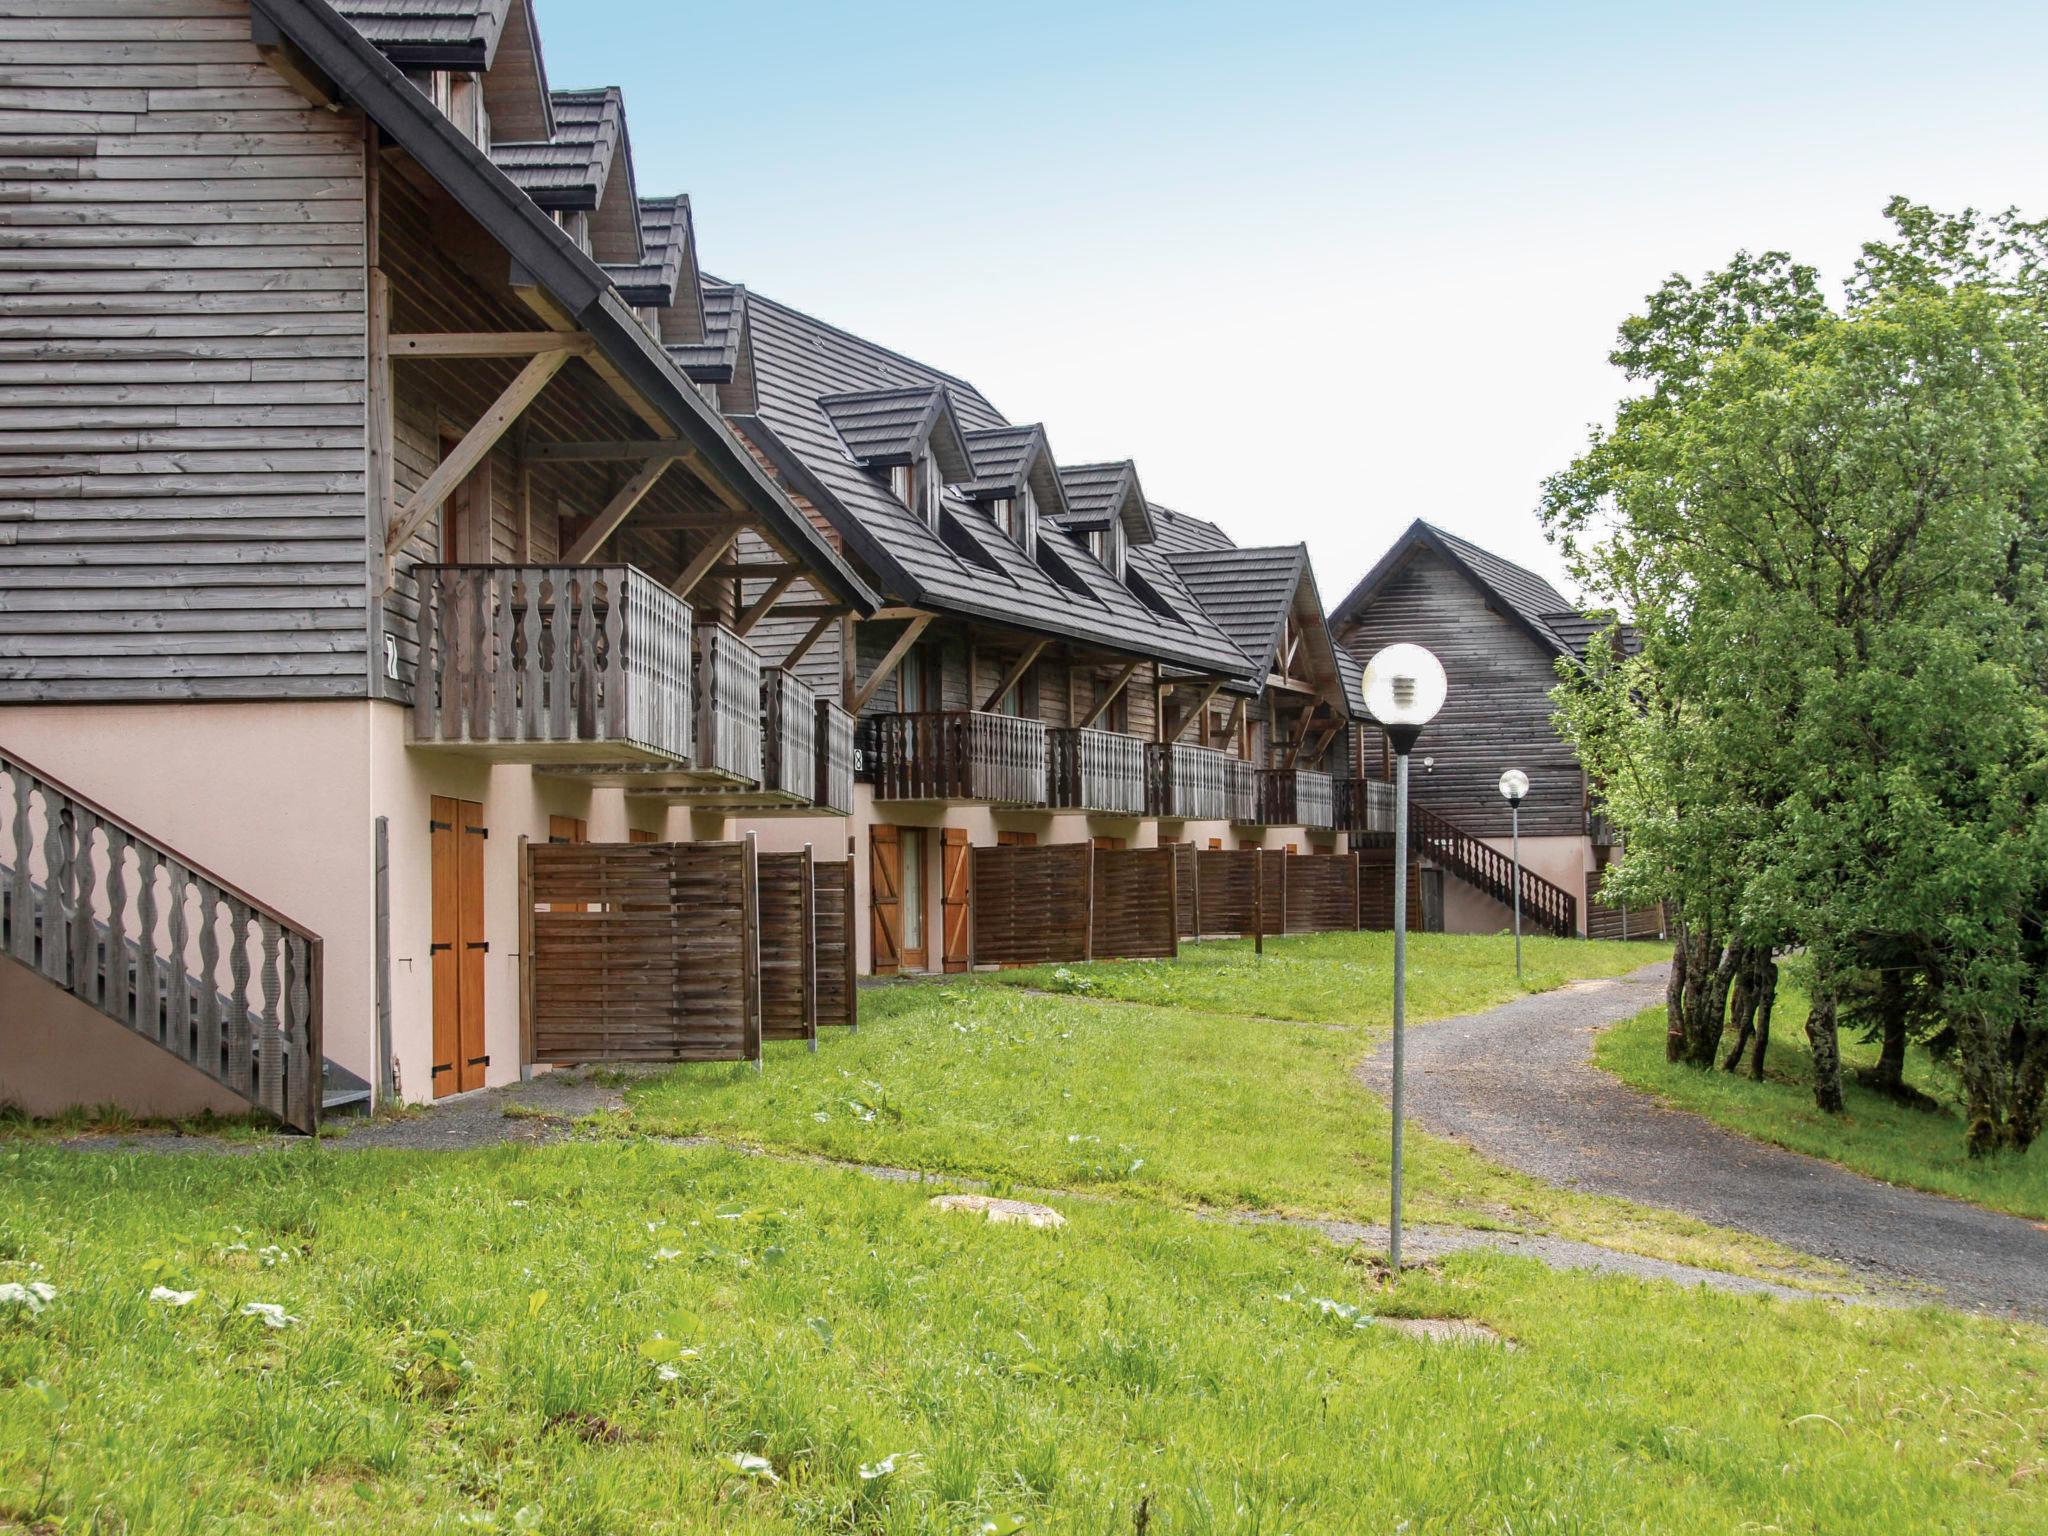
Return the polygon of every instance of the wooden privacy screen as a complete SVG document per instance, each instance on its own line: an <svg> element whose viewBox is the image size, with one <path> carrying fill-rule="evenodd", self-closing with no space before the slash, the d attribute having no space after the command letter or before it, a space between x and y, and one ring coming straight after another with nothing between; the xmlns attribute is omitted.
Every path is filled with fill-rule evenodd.
<svg viewBox="0 0 2048 1536"><path fill-rule="evenodd" d="M1176 849L1166 848L1132 850L1095 850L1092 857L1091 947L1093 959L1177 957Z"/></svg>
<svg viewBox="0 0 2048 1536"><path fill-rule="evenodd" d="M977 965L1025 965L1080 962L1089 958L1090 861L1094 851L1085 843L1043 846L974 846L971 857L972 913L972 956Z"/></svg>
<svg viewBox="0 0 2048 1536"><path fill-rule="evenodd" d="M816 927L816 1018L819 1026L856 1026L857 1014L854 881L851 861L816 864L813 878Z"/></svg>
<svg viewBox="0 0 2048 1536"><path fill-rule="evenodd" d="M1198 937L1200 930L1198 895L1198 857L1196 848L1191 843L1175 846L1175 875L1177 904L1176 923L1179 937Z"/></svg>
<svg viewBox="0 0 2048 1536"><path fill-rule="evenodd" d="M1360 860L1359 885L1359 927L1373 931L1391 931L1393 926L1393 856L1391 848L1367 848L1355 856ZM1408 915L1410 932L1420 928L1421 900L1419 863L1411 858L1408 870Z"/></svg>
<svg viewBox="0 0 2048 1536"><path fill-rule="evenodd" d="M1360 912L1358 855L1300 855L1282 859L1284 874L1284 932L1293 934L1357 930Z"/></svg>
<svg viewBox="0 0 2048 1536"><path fill-rule="evenodd" d="M813 864L808 849L797 852L758 855L761 1032L764 1039L801 1039L816 1043L817 945Z"/></svg>
<svg viewBox="0 0 2048 1536"><path fill-rule="evenodd" d="M1197 850L1194 855L1197 888L1195 905L1196 937L1252 934L1259 914L1255 881L1261 854L1256 850ZM1278 862L1278 854L1268 862Z"/></svg>
<svg viewBox="0 0 2048 1536"><path fill-rule="evenodd" d="M1658 939L1666 936L1666 921L1662 904L1627 910L1605 906L1594 900L1586 906L1586 936L1590 939L1612 940L1629 939Z"/></svg>
<svg viewBox="0 0 2048 1536"><path fill-rule="evenodd" d="M531 845L527 847L526 953L532 1061L544 1062L611 1060L683 1061L760 1059L761 1035L758 886L752 843Z"/></svg>

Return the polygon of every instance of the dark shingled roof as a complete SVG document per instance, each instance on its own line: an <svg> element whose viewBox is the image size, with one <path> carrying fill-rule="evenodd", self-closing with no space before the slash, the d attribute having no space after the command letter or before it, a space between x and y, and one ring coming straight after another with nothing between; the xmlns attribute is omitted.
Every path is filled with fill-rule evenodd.
<svg viewBox="0 0 2048 1536"><path fill-rule="evenodd" d="M500 39L513 0L334 0L336 10L369 40L397 62L429 62L433 56L447 55L452 63L456 51L473 56L473 68L487 67Z"/></svg>
<svg viewBox="0 0 2048 1536"><path fill-rule="evenodd" d="M1473 581L1540 643L1557 654L1583 658L1586 641L1606 623L1586 615L1544 577L1418 518L1345 598L1332 616L1332 623L1341 627L1362 609L1381 585L1417 547L1430 548Z"/></svg>
<svg viewBox="0 0 2048 1536"><path fill-rule="evenodd" d="M819 396L816 402L834 426L854 461L871 468L912 463L930 441L948 482L969 479L973 470L973 459L959 431L958 417L944 385L916 385Z"/></svg>
<svg viewBox="0 0 2048 1536"><path fill-rule="evenodd" d="M1024 485L1030 485L1040 518L1063 528L1070 509L1041 423L974 430L963 434L973 460L974 475L951 488L966 500L981 502L1019 496Z"/></svg>
<svg viewBox="0 0 2048 1536"><path fill-rule="evenodd" d="M964 431L979 432L1011 425L973 386L753 293L747 302L758 397L758 411L734 418L761 451L845 538L847 551L873 571L893 599L1137 657L1153 656L1198 673L1242 676L1248 663L1167 570L1153 586L1170 606L1183 600L1186 607L1173 618L1162 618L1075 541L1042 534L1036 559L1001 531L983 511L949 489L943 500L943 532L937 535L892 494L884 476L850 459L840 430L822 402L878 393L947 397ZM1156 568L1133 561L1142 573Z"/></svg>
<svg viewBox="0 0 2048 1536"><path fill-rule="evenodd" d="M1167 560L1191 593L1251 662L1247 679L1262 686L1273 665L1280 638L1308 562L1306 545L1196 550L1169 554Z"/></svg>
<svg viewBox="0 0 2048 1536"><path fill-rule="evenodd" d="M1235 547L1233 541L1214 523L1179 512L1154 502L1150 507L1156 533L1155 546L1169 553L1199 550L1231 549Z"/></svg>
<svg viewBox="0 0 2048 1536"><path fill-rule="evenodd" d="M734 377L747 324L747 292L741 284L709 284L702 289L705 340L701 343L671 344L665 349L690 378L698 382L725 383Z"/></svg>
<svg viewBox="0 0 2048 1536"><path fill-rule="evenodd" d="M609 176L614 157L626 139L623 97L617 86L587 90L550 93L558 131L550 141L493 143L490 150L492 161L542 207L552 209L589 209L597 206Z"/></svg>
<svg viewBox="0 0 2048 1536"><path fill-rule="evenodd" d="M644 258L637 264L606 264L605 269L628 302L636 306L667 308L681 302L696 309L695 327L701 334L703 322L696 279L690 206L686 193L672 196L640 199L640 226Z"/></svg>
<svg viewBox="0 0 2048 1536"><path fill-rule="evenodd" d="M1112 519L1121 516L1127 543L1135 545L1149 542L1155 537L1148 503L1144 497L1133 460L1080 465L1059 465L1058 472L1068 509L1058 524L1068 531L1083 532L1107 528Z"/></svg>

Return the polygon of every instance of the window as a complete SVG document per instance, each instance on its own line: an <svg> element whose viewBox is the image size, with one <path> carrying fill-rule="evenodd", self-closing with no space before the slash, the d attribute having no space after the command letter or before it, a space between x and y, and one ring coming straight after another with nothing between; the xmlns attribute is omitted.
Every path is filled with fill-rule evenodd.
<svg viewBox="0 0 2048 1536"><path fill-rule="evenodd" d="M1037 508L1031 487L1027 483L1020 487L1020 493L1010 505L1011 517L1009 531L1027 554L1034 552L1037 535Z"/></svg>
<svg viewBox="0 0 2048 1536"><path fill-rule="evenodd" d="M913 464L893 467L891 471L891 487L894 494L932 529L938 529L943 482L935 455L928 447Z"/></svg>
<svg viewBox="0 0 2048 1536"><path fill-rule="evenodd" d="M1088 534L1088 547L1098 560L1120 579L1124 576L1124 553L1123 536L1120 522L1113 519L1105 528L1092 531Z"/></svg>

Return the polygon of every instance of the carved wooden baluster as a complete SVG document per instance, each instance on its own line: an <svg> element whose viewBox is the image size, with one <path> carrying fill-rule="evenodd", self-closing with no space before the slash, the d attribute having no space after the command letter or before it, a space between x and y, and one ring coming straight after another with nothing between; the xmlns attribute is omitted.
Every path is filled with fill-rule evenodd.
<svg viewBox="0 0 2048 1536"><path fill-rule="evenodd" d="M222 1023L218 972L220 956L218 926L220 895L216 887L202 878L195 878L194 883L198 899L199 968L196 978L198 1016L193 1062L207 1075L220 1082L223 1075L221 1027Z"/></svg>
<svg viewBox="0 0 2048 1536"><path fill-rule="evenodd" d="M573 738L580 741L593 740L597 729L597 681L595 593L595 574L585 567L576 574L575 641L572 673L574 684L571 702L574 709Z"/></svg>
<svg viewBox="0 0 2048 1536"><path fill-rule="evenodd" d="M281 1116L285 1108L282 1065L283 1045L279 1007L282 994L279 966L280 960L281 927L273 917L262 915L258 918L262 957L260 980L262 1004L256 1039L256 1098L266 1110Z"/></svg>
<svg viewBox="0 0 2048 1536"><path fill-rule="evenodd" d="M100 1003L96 959L98 946L93 897L97 874L93 833L98 819L89 812L74 807L70 815L74 838L71 854L72 879L70 897L70 985L73 993L96 1006Z"/></svg>
<svg viewBox="0 0 2048 1536"><path fill-rule="evenodd" d="M30 775L18 767L10 767L14 796L14 811L12 823L13 851L10 906L11 918L10 946L13 957L29 967L35 964L35 896L31 871L32 852L29 811L32 783Z"/></svg>
<svg viewBox="0 0 2048 1536"><path fill-rule="evenodd" d="M105 826L108 864L106 895L108 913L104 961L105 1006L124 1024L134 1027L136 1018L133 1008L134 995L129 983L129 947L126 935L127 917L126 862L129 839L125 832L110 824Z"/></svg>
<svg viewBox="0 0 2048 1536"><path fill-rule="evenodd" d="M536 609L537 574L532 567L520 567L513 584L512 613L508 631L511 637L510 667L514 680L518 740L527 741L536 739L541 713L542 688L539 679L539 621Z"/></svg>
<svg viewBox="0 0 2048 1536"><path fill-rule="evenodd" d="M45 896L42 915L41 969L44 975L61 985L69 984L69 904L71 851L73 844L73 829L70 814L59 795L47 788L44 793L46 818L45 861Z"/></svg>
<svg viewBox="0 0 2048 1536"><path fill-rule="evenodd" d="M187 906L191 883L190 872L176 860L166 860L169 907L166 985L169 989L166 1011L166 1045L183 1060L193 1060L197 1056L192 1037L193 999L188 952L190 940Z"/></svg>
<svg viewBox="0 0 2048 1536"><path fill-rule="evenodd" d="M570 675L573 669L572 659L575 594L568 568L554 567L546 572L551 616L547 637L547 649L543 664L547 682L548 721L547 740L556 741L570 740Z"/></svg>
<svg viewBox="0 0 2048 1536"><path fill-rule="evenodd" d="M159 859L154 849L139 840L136 845L138 870L137 914L138 926L135 965L135 1027L160 1045L164 1038L158 965L159 943L159 917L156 896L156 881Z"/></svg>
<svg viewBox="0 0 2048 1536"><path fill-rule="evenodd" d="M292 933L285 940L285 991L280 1005L284 1009L279 1043L283 1054L282 1093L286 1104L294 1104L304 1098L303 1088L315 1086L321 1072L321 1062L314 1060L309 1046L310 996L310 958L307 940Z"/></svg>
<svg viewBox="0 0 2048 1536"><path fill-rule="evenodd" d="M226 1083L243 1096L249 1096L253 1069L252 1024L249 985L251 974L249 926L253 914L245 904L229 896L225 901L229 926L228 961L231 981L225 1023Z"/></svg>
<svg viewBox="0 0 2048 1536"><path fill-rule="evenodd" d="M518 568L503 568L492 571L490 603L490 636L491 732L494 739L522 739L517 718L517 668L515 659L518 623L516 604L521 583Z"/></svg>

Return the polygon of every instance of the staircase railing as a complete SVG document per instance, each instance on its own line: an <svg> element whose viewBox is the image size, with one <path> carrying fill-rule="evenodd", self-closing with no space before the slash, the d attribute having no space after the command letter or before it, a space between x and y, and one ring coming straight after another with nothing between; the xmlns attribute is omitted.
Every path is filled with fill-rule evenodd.
<svg viewBox="0 0 2048 1536"><path fill-rule="evenodd" d="M1477 838L1435 812L1410 803L1411 856L1428 857L1504 905L1513 905L1515 865L1510 856ZM1521 868L1523 921L1562 937L1577 936L1577 897L1525 867Z"/></svg>
<svg viewBox="0 0 2048 1536"><path fill-rule="evenodd" d="M10 753L0 752L0 774L7 782L0 823L0 951L294 1129L309 1133L318 1126L322 1097L322 942L319 936Z"/></svg>

